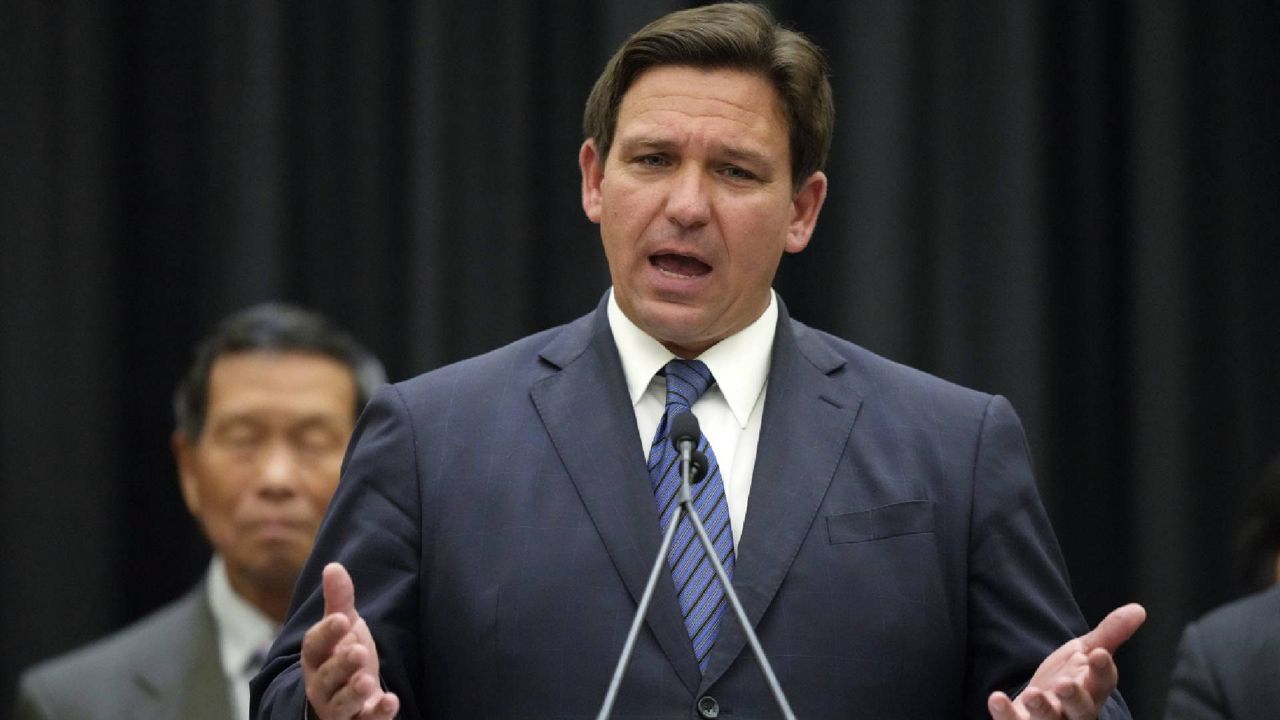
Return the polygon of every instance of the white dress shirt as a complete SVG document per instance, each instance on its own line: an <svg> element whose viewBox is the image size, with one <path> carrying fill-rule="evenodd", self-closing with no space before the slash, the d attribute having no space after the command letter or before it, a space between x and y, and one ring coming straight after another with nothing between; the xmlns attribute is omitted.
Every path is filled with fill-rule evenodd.
<svg viewBox="0 0 1280 720"><path fill-rule="evenodd" d="M776 298L771 289L769 304L761 316L744 329L709 348L697 358L707 365L716 382L692 406L701 428L716 456L723 478L735 550L739 544L745 518L756 456L777 317ZM666 390L665 376L656 375L675 355L628 319L618 305L611 290L607 308L611 331L621 359L625 379L634 409L643 452L646 459L658 424L665 410Z"/></svg>
<svg viewBox="0 0 1280 720"><path fill-rule="evenodd" d="M278 632L278 627L275 622L236 593L229 583L224 560L215 554L208 571L206 585L209 603L215 623L221 664L233 707L239 720L249 720L249 682L259 669L251 661L255 654L266 650Z"/></svg>

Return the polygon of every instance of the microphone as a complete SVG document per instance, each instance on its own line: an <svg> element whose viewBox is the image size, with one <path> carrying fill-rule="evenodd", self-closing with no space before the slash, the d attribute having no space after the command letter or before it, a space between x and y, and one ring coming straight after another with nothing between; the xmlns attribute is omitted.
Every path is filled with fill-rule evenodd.
<svg viewBox="0 0 1280 720"><path fill-rule="evenodd" d="M706 478L709 467L709 460L705 454L697 450L692 450L690 457L690 463L689 484L695 485Z"/></svg>
<svg viewBox="0 0 1280 720"><path fill-rule="evenodd" d="M656 586L660 572L666 568L669 550L682 514L687 515L725 593L725 597L732 610L756 657L771 693L786 720L795 720L794 714L742 606L740 601L693 504L690 486L703 480L709 471L709 458L696 448L701 436L698 420L690 411L670 418L669 438L680 456L682 481L677 496L677 508L666 529L657 555L601 708L595 720L608 720L633 651L640 627L646 614Z"/></svg>
<svg viewBox="0 0 1280 720"><path fill-rule="evenodd" d="M685 412L671 418L669 437L673 446L679 454L682 476L688 479L689 483L694 483L691 474L691 464L692 454L696 449L701 433L698 420L691 412ZM704 461L704 472L706 464Z"/></svg>
<svg viewBox="0 0 1280 720"><path fill-rule="evenodd" d="M699 438L701 434L699 422L693 413L688 412L673 416L669 435L670 440L677 451L682 453L686 451L686 447L691 450L696 447Z"/></svg>

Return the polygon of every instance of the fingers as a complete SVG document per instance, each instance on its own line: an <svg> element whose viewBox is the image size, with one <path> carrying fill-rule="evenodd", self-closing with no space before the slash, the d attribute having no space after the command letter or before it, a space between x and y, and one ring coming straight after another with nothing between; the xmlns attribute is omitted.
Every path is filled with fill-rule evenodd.
<svg viewBox="0 0 1280 720"><path fill-rule="evenodd" d="M1035 687L1028 687L1019 694L1016 701L1010 700L1005 693L998 691L991 694L988 700L988 710L994 720L1051 720L1063 717L1061 702L1053 693L1046 693Z"/></svg>
<svg viewBox="0 0 1280 720"><path fill-rule="evenodd" d="M360 714L357 716L358 720L393 720L398 712L399 708L398 698L395 694L383 692L377 698L370 698L366 703Z"/></svg>
<svg viewBox="0 0 1280 720"><path fill-rule="evenodd" d="M1028 687L1019 696L1015 705L1020 704L1026 709L1028 719L1033 720L1051 720L1062 717L1059 699L1053 694L1044 692L1036 687Z"/></svg>
<svg viewBox="0 0 1280 720"><path fill-rule="evenodd" d="M1092 720L1097 717L1098 705L1093 696L1077 683L1064 681L1055 686L1053 694L1058 700L1062 716L1071 720Z"/></svg>
<svg viewBox="0 0 1280 720"><path fill-rule="evenodd" d="M368 649L358 644L342 644L331 658L307 678L306 688L308 700L321 718L367 718L372 719L393 718L399 707L398 699L394 694L384 693L376 674L366 669L370 656Z"/></svg>
<svg viewBox="0 0 1280 720"><path fill-rule="evenodd" d="M1118 669L1111 654L1104 649L1098 648L1089 653L1087 659L1087 670L1080 685L1084 693L1091 698L1095 706L1100 706L1115 689L1118 682Z"/></svg>
<svg viewBox="0 0 1280 720"><path fill-rule="evenodd" d="M1139 604L1129 604L1114 610L1089 633L1063 646L1048 657L1037 672L1032 684L1023 690L1014 701L1002 692L992 693L988 699L988 709L993 720L1040 720L1065 717L1071 720L1096 719L1098 710L1114 690L1118 681L1118 670L1111 654L1132 636L1146 619L1146 610Z"/></svg>
<svg viewBox="0 0 1280 720"><path fill-rule="evenodd" d="M322 588L325 604L324 615L339 613L346 615L354 625L357 620L355 605L355 595L353 583L349 574L340 563L330 563L323 568L322 579Z"/></svg>
<svg viewBox="0 0 1280 720"><path fill-rule="evenodd" d="M1003 691L996 691L991 694L988 699L988 710L993 720L1019 720L1019 715L1010 698Z"/></svg>
<svg viewBox="0 0 1280 720"><path fill-rule="evenodd" d="M1096 648L1101 648L1113 654L1118 647L1128 640L1144 622L1146 618L1146 611L1140 604L1132 603L1112 611L1091 631L1080 638L1086 649L1090 651Z"/></svg>
<svg viewBox="0 0 1280 720"><path fill-rule="evenodd" d="M1047 720L1061 718L1072 720L1091 720L1097 717L1098 705L1090 695L1076 683L1065 681L1058 684L1053 691L1048 693L1033 687L1027 687L1014 702L1005 693L997 691L988 696L988 709L993 720Z"/></svg>
<svg viewBox="0 0 1280 720"><path fill-rule="evenodd" d="M395 694L383 691L377 679L367 672L360 672L353 676L349 682L337 691L327 703L318 706L314 701L311 705L317 709L317 714L321 714L320 706L324 708L323 717L354 718L361 720L392 720L399 711L399 700Z"/></svg>
<svg viewBox="0 0 1280 720"><path fill-rule="evenodd" d="M324 718L366 718L365 707L376 707L383 695L378 680L367 672L361 672L356 674L331 697L321 703L311 702L318 715Z"/></svg>
<svg viewBox="0 0 1280 720"><path fill-rule="evenodd" d="M306 632L302 646L302 665L308 701L320 718L356 718L360 720L391 720L399 710L399 697L382 690L378 676L379 668L374 641L367 625L356 611L354 586L349 574L341 564L331 562L322 572L322 591L324 599L324 617Z"/></svg>
<svg viewBox="0 0 1280 720"><path fill-rule="evenodd" d="M1070 676L1061 678L1054 684L1052 695L1061 711L1062 715L1070 720L1091 720L1097 717L1099 709L1116 687L1118 672L1110 653L1098 647L1087 656L1076 654L1078 670Z"/></svg>
<svg viewBox="0 0 1280 720"><path fill-rule="evenodd" d="M313 703L328 704L351 688L361 701L368 696L368 692L359 692L362 688L359 678L362 671L364 675L371 675L366 666L368 659L368 651L360 645L348 641L341 644L329 659L317 668L306 678L309 697L313 696ZM354 714L358 708L353 707L350 714ZM372 689L378 689L376 683Z"/></svg>
<svg viewBox="0 0 1280 720"><path fill-rule="evenodd" d="M307 631L303 639L301 657L304 670L309 672L318 668L333 655L338 645L352 630L351 621L344 615L327 615Z"/></svg>

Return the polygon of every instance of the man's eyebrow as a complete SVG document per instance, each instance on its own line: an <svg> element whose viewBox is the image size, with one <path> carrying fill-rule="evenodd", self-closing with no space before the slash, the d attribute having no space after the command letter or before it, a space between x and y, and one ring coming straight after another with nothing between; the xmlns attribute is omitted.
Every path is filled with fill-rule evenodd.
<svg viewBox="0 0 1280 720"><path fill-rule="evenodd" d="M244 425L263 426L271 423L259 414L252 411L235 411L212 417L209 420L221 427L231 425ZM305 410L291 416L289 425L294 426L323 424L327 424L333 419L333 415L321 410Z"/></svg>
<svg viewBox="0 0 1280 720"><path fill-rule="evenodd" d="M217 415L213 415L207 418L221 426L236 424L263 424L262 420L258 416L251 412L239 411L234 411Z"/></svg>
<svg viewBox="0 0 1280 720"><path fill-rule="evenodd" d="M745 148L728 146L724 146L719 150L727 159L746 162L756 164L770 164L769 158L765 153Z"/></svg>
<svg viewBox="0 0 1280 720"><path fill-rule="evenodd" d="M647 136L624 138L620 143L620 147L625 150L631 152L640 150L663 151L667 150L674 146L675 142L669 139Z"/></svg>
<svg viewBox="0 0 1280 720"><path fill-rule="evenodd" d="M631 153L641 151L660 152L667 151L676 146L676 142L666 138L647 136L641 136L623 139L617 144L624 152ZM759 151L738 146L718 145L717 152L725 159L755 164L770 164L770 160L767 154Z"/></svg>

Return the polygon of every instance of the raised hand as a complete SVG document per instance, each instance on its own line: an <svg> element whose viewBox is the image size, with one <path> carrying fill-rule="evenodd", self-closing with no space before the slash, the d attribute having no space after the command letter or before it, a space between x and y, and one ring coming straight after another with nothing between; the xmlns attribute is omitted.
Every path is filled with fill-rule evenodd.
<svg viewBox="0 0 1280 720"><path fill-rule="evenodd" d="M1117 685L1118 671L1113 659L1113 652L1131 637L1146 619L1146 610L1138 604L1129 604L1114 610L1091 631L1066 643L1048 656L1040 665L1028 686L1013 701L1003 692L993 692L988 699L988 708L993 720L1042 720L1062 718L1073 720L1089 720L1096 718L1100 709Z"/></svg>
<svg viewBox="0 0 1280 720"><path fill-rule="evenodd" d="M330 563L323 570L322 588L325 604L325 616L307 631L303 639L301 661L308 701L313 712L322 720L392 720L399 708L399 700L394 694L382 690L376 646L365 622L356 611L354 589L350 575L340 563Z"/></svg>

